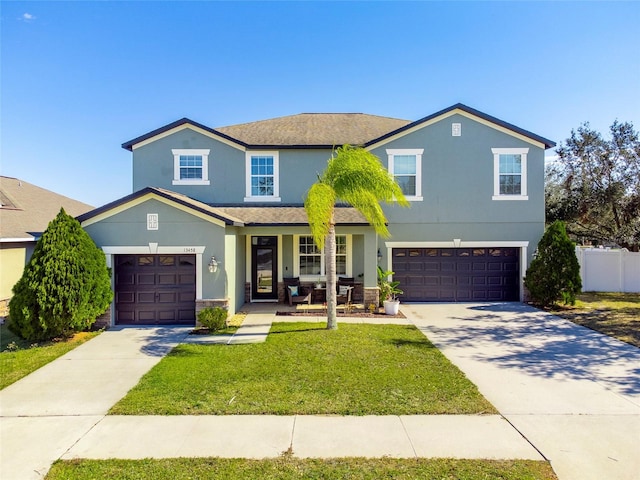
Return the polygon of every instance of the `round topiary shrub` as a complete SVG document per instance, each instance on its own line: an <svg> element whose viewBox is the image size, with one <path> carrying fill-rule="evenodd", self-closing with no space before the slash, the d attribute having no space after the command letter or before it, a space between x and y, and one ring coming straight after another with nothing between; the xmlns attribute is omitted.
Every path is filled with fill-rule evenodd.
<svg viewBox="0 0 640 480"><path fill-rule="evenodd" d="M214 332L222 329L226 327L226 323L228 312L225 308L219 307L207 307L200 311L197 316L199 323L201 324L211 332Z"/></svg>

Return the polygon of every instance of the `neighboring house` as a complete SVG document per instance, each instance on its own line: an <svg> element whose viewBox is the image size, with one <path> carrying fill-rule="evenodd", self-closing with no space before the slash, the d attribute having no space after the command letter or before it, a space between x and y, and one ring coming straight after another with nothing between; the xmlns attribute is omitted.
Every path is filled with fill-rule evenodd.
<svg viewBox="0 0 640 480"><path fill-rule="evenodd" d="M50 222L59 213L61 206L69 215L76 216L93 209L94 207L58 194L12 177L0 176L0 310L4 311L8 301L12 295L12 288L22 275L24 267L30 258L36 243Z"/></svg>
<svg viewBox="0 0 640 480"><path fill-rule="evenodd" d="M194 311L206 305L226 305L233 314L243 303L284 300L284 279L295 276L308 283L324 278L324 258L311 239L303 204L305 193L325 167L334 147L344 144L360 145L378 156L400 184L412 207L384 206L392 238L381 239L354 208L346 206L337 209L338 274L356 279L356 301L367 304L377 301L376 265L392 270L404 291L402 301L517 301L523 299L523 277L544 228L544 150L556 145L551 141L459 103L415 122L364 114L303 114L214 129L184 118L122 144L133 154L133 189L135 193L78 217L85 229L106 254L114 275L115 300L109 321L113 323L194 323Z"/></svg>

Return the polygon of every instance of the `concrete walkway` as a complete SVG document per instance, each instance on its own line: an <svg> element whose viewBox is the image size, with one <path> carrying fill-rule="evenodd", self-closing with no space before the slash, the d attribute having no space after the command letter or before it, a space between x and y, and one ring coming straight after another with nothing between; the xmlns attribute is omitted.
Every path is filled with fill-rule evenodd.
<svg viewBox="0 0 640 480"><path fill-rule="evenodd" d="M57 458L122 458L212 456L257 458L277 456L290 449L298 457L370 456L544 459L548 457L561 480L598 478L635 479L640 467L637 456L640 439L640 350L518 304L448 305L403 305L402 310L477 386L504 416L375 416L355 417L315 416L105 416L108 410L154 365L179 342L196 341L187 328L117 328L109 330L0 392L0 479L41 479ZM301 321L301 317L277 317L267 310L248 314L242 328L224 343L264 341L272 320ZM339 323L363 321L339 318Z"/></svg>
<svg viewBox="0 0 640 480"><path fill-rule="evenodd" d="M116 327L103 333L22 379L0 391L0 478L10 480L34 479L43 478L53 462L58 459L102 420L110 408L138 383L139 379L175 346L187 336L190 329L185 327L151 328Z"/></svg>
<svg viewBox="0 0 640 480"><path fill-rule="evenodd" d="M561 480L638 480L640 476L640 349L523 305L505 304L453 305L449 304L403 305L402 309L437 347L476 384L481 392L519 432L529 440L548 459Z"/></svg>

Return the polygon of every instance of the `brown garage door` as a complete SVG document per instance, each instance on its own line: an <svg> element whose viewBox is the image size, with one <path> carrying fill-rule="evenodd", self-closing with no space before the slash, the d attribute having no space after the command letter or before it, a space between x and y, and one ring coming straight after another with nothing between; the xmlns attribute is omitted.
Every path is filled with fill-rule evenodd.
<svg viewBox="0 0 640 480"><path fill-rule="evenodd" d="M115 294L116 324L147 324L151 325L166 324L195 324L195 296L196 290L195 255L117 255L115 261Z"/></svg>
<svg viewBox="0 0 640 480"><path fill-rule="evenodd" d="M428 302L433 301L519 301L519 248L494 248L466 248L452 249L430 248L397 248L392 250L394 279L400 281L400 288L405 292L400 298L404 301Z"/></svg>

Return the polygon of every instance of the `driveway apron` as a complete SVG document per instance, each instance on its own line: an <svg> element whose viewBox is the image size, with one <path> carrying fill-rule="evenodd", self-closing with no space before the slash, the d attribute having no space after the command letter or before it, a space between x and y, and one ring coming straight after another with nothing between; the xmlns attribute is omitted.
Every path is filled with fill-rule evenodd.
<svg viewBox="0 0 640 480"><path fill-rule="evenodd" d="M521 434L531 442L550 462L561 480L599 480L603 479L636 480L640 477L640 349L519 303L498 303L494 304L419 304L403 305L402 310L435 345L476 384L481 392Z"/></svg>
<svg viewBox="0 0 640 480"><path fill-rule="evenodd" d="M0 391L0 479L31 479L42 478L52 463L71 447L100 421L112 406L137 384L141 377L188 334L189 327L117 327L105 332L24 378Z"/></svg>

